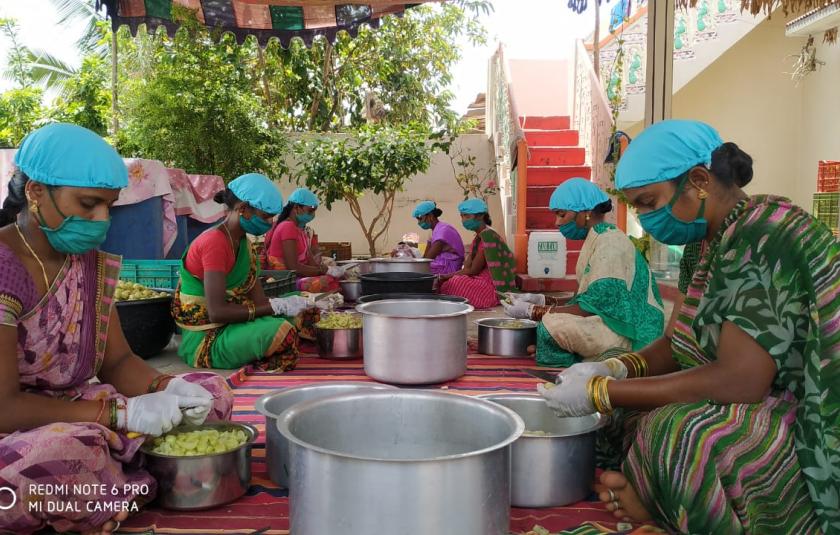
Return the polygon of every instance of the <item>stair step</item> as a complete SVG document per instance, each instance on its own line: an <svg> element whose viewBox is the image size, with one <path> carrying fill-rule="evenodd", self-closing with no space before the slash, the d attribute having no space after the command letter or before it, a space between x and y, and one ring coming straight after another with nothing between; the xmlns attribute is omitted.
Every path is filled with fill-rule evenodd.
<svg viewBox="0 0 840 535"><path fill-rule="evenodd" d="M526 199L526 203L528 207L548 206L549 204L550 198L557 186L533 186L529 185L527 188Z"/></svg>
<svg viewBox="0 0 840 535"><path fill-rule="evenodd" d="M525 132L525 137L528 145L534 147L538 146L555 147L577 147L579 143L579 133L575 130L529 130Z"/></svg>
<svg viewBox="0 0 840 535"><path fill-rule="evenodd" d="M548 207L550 203L550 199L557 186L573 177L566 177L558 181L554 184L548 185L531 185L532 177L530 169L528 174L529 184L527 187L526 199L528 207Z"/></svg>
<svg viewBox="0 0 840 535"><path fill-rule="evenodd" d="M555 214L546 206L531 206L529 202L526 211L526 228L556 229L555 220Z"/></svg>
<svg viewBox="0 0 840 535"><path fill-rule="evenodd" d="M571 128L571 121L569 116L529 116L527 117L520 117L520 124L523 129L536 130L567 130Z"/></svg>
<svg viewBox="0 0 840 535"><path fill-rule="evenodd" d="M577 166L585 164L585 149L581 147L528 147L529 156L528 165L549 166Z"/></svg>
<svg viewBox="0 0 840 535"><path fill-rule="evenodd" d="M558 278L537 278L531 277L526 274L517 274L516 279L517 287L524 292L576 292L578 287L577 281L574 277Z"/></svg>
<svg viewBox="0 0 840 535"><path fill-rule="evenodd" d="M528 165L527 174L528 187L537 186L556 186L568 179L576 177L581 177L588 180L591 176L591 168L588 166L572 165L550 166L534 166Z"/></svg>

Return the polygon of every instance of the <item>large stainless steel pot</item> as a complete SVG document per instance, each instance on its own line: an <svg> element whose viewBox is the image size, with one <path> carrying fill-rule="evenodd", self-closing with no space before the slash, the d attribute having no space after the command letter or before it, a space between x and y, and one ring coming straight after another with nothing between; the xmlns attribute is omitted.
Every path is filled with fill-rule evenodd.
<svg viewBox="0 0 840 535"><path fill-rule="evenodd" d="M465 373L467 358L467 316L474 308L468 304L434 300L383 300L357 305L356 310L363 315L364 367L366 375L382 382L398 384L427 384L444 382L458 378Z"/></svg>
<svg viewBox="0 0 840 535"><path fill-rule="evenodd" d="M537 323L530 320L503 318L485 318L476 321L478 328L478 349L479 353L487 355L522 357L528 356L527 347L536 344L536 333ZM509 327L515 323L518 327Z"/></svg>
<svg viewBox="0 0 840 535"><path fill-rule="evenodd" d="M598 414L581 417L557 417L547 405L541 396L529 394L486 394L478 397L495 402L516 412L524 420L526 432L512 445L512 470L511 505L518 507L548 507L568 505L586 498L590 492L595 473L595 446L596 432L604 422Z"/></svg>
<svg viewBox="0 0 840 535"><path fill-rule="evenodd" d="M426 294L404 293L394 293L390 294L375 294L360 296L356 302L360 304L376 301L388 300L407 299L439 300L462 303L468 303L467 299L462 297L438 294Z"/></svg>
<svg viewBox="0 0 840 535"><path fill-rule="evenodd" d="M251 448L259 432L253 427L246 424L227 422L207 422L200 426L180 426L178 432L212 428L220 430L239 429L244 431L248 437L246 443L231 451L197 456L173 456L154 453L149 445L142 446L144 466L158 483L157 501L164 508L178 510L198 510L210 508L229 503L241 497L249 488L251 477Z"/></svg>
<svg viewBox="0 0 840 535"><path fill-rule="evenodd" d="M430 265L433 260L422 258L418 259L412 258L373 258L366 263L370 273L395 272L410 272L426 274L432 273Z"/></svg>
<svg viewBox="0 0 840 535"><path fill-rule="evenodd" d="M265 434L266 460L269 476L272 481L282 487L289 487L288 471L289 467L289 447L288 442L279 432L277 426L277 418L287 409L300 402L318 399L335 395L356 392L362 390L394 390L396 387L374 383L344 381L346 382L325 382L292 387L270 392L257 400L255 407L265 418Z"/></svg>
<svg viewBox="0 0 840 535"><path fill-rule="evenodd" d="M507 535L509 530L510 468L510 445L524 430L523 422L515 413L501 406L474 398L448 393L413 390L397 390L392 392L360 392L298 404L284 413L278 421L279 432L291 443L290 532L296 535L368 535L379 533L411 535Z"/></svg>
<svg viewBox="0 0 840 535"><path fill-rule="evenodd" d="M357 260L348 260L340 261L336 262L337 265L343 267L347 267L347 271L358 275L370 273L372 269L367 260L355 259Z"/></svg>

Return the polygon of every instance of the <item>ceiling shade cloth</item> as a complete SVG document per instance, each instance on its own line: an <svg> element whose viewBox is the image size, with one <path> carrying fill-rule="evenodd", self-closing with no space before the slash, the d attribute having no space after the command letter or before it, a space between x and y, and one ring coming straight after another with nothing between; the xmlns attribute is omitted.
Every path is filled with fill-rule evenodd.
<svg viewBox="0 0 840 535"><path fill-rule="evenodd" d="M339 31L346 31L354 37L361 25L377 27L382 16L401 13L413 6L433 0L422 0L409 3L383 0L370 0L364 3L352 3L323 0L111 0L97 0L97 9L104 7L114 30L126 24L134 35L140 25L145 25L150 33L163 26L170 36L177 30L178 24L172 21L171 13L173 4L182 6L195 11L198 18L206 27L233 34L239 42L249 35L254 35L263 46L270 38L277 38L287 48L292 38L299 37L309 46L315 37L322 36L333 42Z"/></svg>

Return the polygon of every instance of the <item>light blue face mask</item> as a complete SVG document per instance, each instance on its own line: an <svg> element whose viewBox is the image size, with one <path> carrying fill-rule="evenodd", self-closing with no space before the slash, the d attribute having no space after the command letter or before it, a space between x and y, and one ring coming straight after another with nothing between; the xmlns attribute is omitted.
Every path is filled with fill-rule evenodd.
<svg viewBox="0 0 840 535"><path fill-rule="evenodd" d="M667 205L639 216L640 223L644 230L661 243L669 245L684 245L690 243L702 241L706 234L708 222L703 217L705 209L705 199L701 199L700 207L694 221L686 222L679 219L672 213L672 208L681 195L688 178L688 173L680 181L674 195Z"/></svg>
<svg viewBox="0 0 840 535"><path fill-rule="evenodd" d="M271 227L271 223L254 214L249 220L240 215L239 221L242 229L248 234L255 236L260 236L266 233Z"/></svg>
<svg viewBox="0 0 840 535"><path fill-rule="evenodd" d="M57 251L61 253L78 255L96 249L105 241L110 225L110 218L106 220L90 220L76 216L65 216L60 210L54 200L51 188L47 188L49 196L54 208L63 219L62 223L55 229L48 227L39 209L37 213L40 229L44 232L50 245Z"/></svg>
<svg viewBox="0 0 840 535"><path fill-rule="evenodd" d="M476 231L482 226L483 222L481 220L474 218L470 218L472 219L467 219L462 222L464 228L470 231Z"/></svg>
<svg viewBox="0 0 840 535"><path fill-rule="evenodd" d="M428 230L432 228L432 227L431 223L425 220L419 220L418 222L418 226L422 229L424 230Z"/></svg>
<svg viewBox="0 0 840 535"><path fill-rule="evenodd" d="M573 219L557 228L565 238L572 240L581 240L585 239L588 233L588 228L584 227L579 227Z"/></svg>
<svg viewBox="0 0 840 535"><path fill-rule="evenodd" d="M302 228L312 221L315 217L314 213L300 213L295 217L298 227Z"/></svg>

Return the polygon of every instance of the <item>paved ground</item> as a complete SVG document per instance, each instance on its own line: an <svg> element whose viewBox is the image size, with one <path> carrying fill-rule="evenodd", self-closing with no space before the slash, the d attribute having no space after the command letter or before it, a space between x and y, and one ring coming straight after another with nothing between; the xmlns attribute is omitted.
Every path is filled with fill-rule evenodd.
<svg viewBox="0 0 840 535"><path fill-rule="evenodd" d="M147 360L147 362L160 371L172 375L189 372L193 370L180 359L177 354L177 347L180 337L175 336L170 344L162 354L158 356ZM501 306L491 310L478 311L471 313L468 317L468 336L472 339L477 338L477 327L474 320L489 317L503 317L504 313ZM674 304L667 300L665 303L666 312L665 317L669 318ZM226 378L236 370L214 370Z"/></svg>

